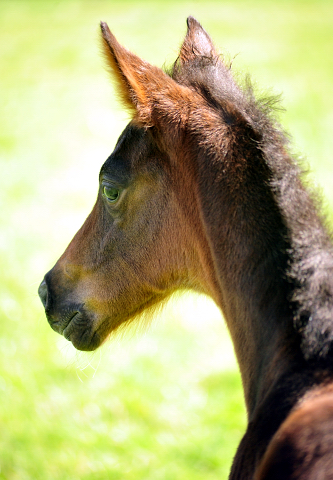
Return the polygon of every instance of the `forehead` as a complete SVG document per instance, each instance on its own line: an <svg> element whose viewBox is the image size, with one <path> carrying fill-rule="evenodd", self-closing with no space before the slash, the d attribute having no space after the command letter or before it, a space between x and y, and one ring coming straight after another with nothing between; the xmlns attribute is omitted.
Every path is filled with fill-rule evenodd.
<svg viewBox="0 0 333 480"><path fill-rule="evenodd" d="M142 164L144 159L148 157L152 149L153 145L151 137L144 128L140 128L130 123L125 129L119 138L117 142L114 150L105 162L101 168L100 175L109 175L123 177L128 176L136 170L140 164Z"/></svg>

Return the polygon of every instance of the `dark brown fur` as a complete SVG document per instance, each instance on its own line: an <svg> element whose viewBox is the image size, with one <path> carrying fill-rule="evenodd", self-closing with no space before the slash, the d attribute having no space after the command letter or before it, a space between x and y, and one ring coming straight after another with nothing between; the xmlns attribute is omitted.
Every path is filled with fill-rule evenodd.
<svg viewBox="0 0 333 480"><path fill-rule="evenodd" d="M144 312L149 312L176 290L191 289L211 296L223 312L233 341L241 372L248 415L248 427L234 459L230 479L290 479L315 480L333 478L333 385L332 381L333 325L333 256L331 240L318 213L313 197L303 185L299 168L288 151L288 143L271 110L273 99L256 100L249 85L242 89L235 83L229 66L221 59L207 34L191 16L188 20L188 30L178 58L169 74L145 62L120 45L105 24L101 24L104 50L121 98L133 115L133 119L120 138L114 151L103 166L100 175L100 188L94 209L53 269L45 277L39 290L51 326L82 350L95 350L114 330L135 320ZM117 189L120 198L110 203L105 194L105 184Z"/></svg>

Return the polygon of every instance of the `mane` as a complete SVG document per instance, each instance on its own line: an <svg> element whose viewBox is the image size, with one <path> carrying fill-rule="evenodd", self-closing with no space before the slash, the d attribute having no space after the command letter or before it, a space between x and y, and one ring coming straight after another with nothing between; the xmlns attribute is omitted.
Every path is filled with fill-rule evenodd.
<svg viewBox="0 0 333 480"><path fill-rule="evenodd" d="M288 265L285 275L290 287L289 303L294 327L299 336L301 349L306 360L324 359L333 356L333 251L331 237L324 218L321 214L321 204L318 194L306 184L303 172L299 165L299 160L291 154L289 140L278 121L276 113L280 106L280 98L275 96L263 96L256 98L250 79L247 77L242 88L237 85L231 72L231 66L220 61L218 56L207 56L194 55L190 60L183 62L178 58L172 67L166 71L175 81L194 90L204 97L212 109L223 114L232 107L234 114L241 117L251 131L253 141L270 173L270 186L285 228L286 254L288 258Z"/></svg>

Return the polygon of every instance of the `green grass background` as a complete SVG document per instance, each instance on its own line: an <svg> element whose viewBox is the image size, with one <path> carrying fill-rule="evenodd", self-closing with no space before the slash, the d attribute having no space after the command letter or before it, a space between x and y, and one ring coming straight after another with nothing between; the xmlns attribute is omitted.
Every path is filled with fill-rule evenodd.
<svg viewBox="0 0 333 480"><path fill-rule="evenodd" d="M0 0L0 433L0 480L99 480L105 479L170 480L227 478L232 458L245 427L245 414L240 382L230 342L220 316L215 307L205 299L189 296L172 303L149 331L109 343L93 354L78 353L48 326L36 292L44 273L51 268L89 212L97 195L98 171L128 119L117 103L99 52L98 22L105 20L121 42L152 63L160 65L173 62L186 29L185 20L189 14L196 16L210 33L223 52L234 58L235 71L250 72L257 83L282 94L286 112L281 114L282 124L292 133L295 152L305 153L315 183L320 184L329 221L333 219L332 157L333 95L333 4L331 0L175 1L158 1Z"/></svg>

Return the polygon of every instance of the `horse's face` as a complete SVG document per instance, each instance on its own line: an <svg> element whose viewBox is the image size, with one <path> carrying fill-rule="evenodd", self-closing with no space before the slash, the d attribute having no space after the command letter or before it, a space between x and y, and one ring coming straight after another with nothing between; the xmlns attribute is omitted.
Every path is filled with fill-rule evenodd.
<svg viewBox="0 0 333 480"><path fill-rule="evenodd" d="M106 54L122 99L135 116L120 138L114 151L102 167L97 201L91 213L53 269L47 275L38 290L52 328L66 337L79 349L90 350L97 348L112 330L136 317L180 288L191 288L211 295L217 284L212 267L213 263L202 219L197 181L198 173L195 159L202 145L196 139L201 138L202 124L206 126L208 142L214 143L217 120L206 103L205 96L196 93L196 87L190 88L132 54L119 44L109 30L106 24L102 24L102 35ZM179 63L185 67L192 60L197 66L197 55L205 59L211 56L210 64L215 68L217 55L209 37L195 20L189 18L187 34L180 52ZM216 141L221 142L221 130ZM200 187L206 192L204 181Z"/></svg>
<svg viewBox="0 0 333 480"><path fill-rule="evenodd" d="M100 173L98 198L91 213L52 270L47 273L39 289L39 293L45 307L48 320L54 330L62 334L79 349L90 350L97 348L112 330L166 297L174 290L182 286L190 286L190 253L194 246L186 234L186 222L182 202L177 196L177 190L183 190L171 180L171 167L168 157L158 149L150 133L130 124L125 130L119 140L114 151L104 164Z"/></svg>

